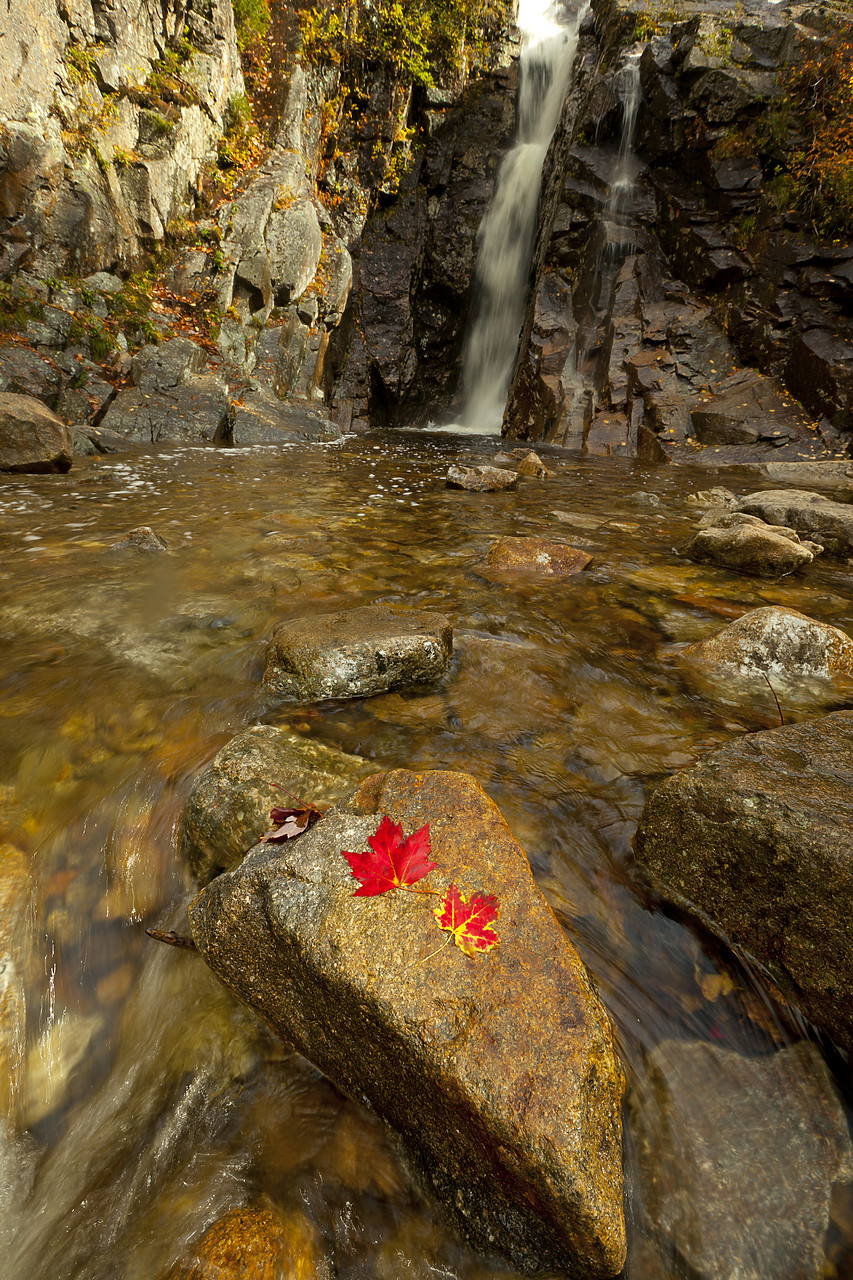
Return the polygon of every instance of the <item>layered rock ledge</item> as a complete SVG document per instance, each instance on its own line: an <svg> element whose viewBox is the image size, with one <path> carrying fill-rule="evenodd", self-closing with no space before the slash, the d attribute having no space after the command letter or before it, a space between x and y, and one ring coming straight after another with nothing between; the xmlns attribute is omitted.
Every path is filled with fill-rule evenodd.
<svg viewBox="0 0 853 1280"><path fill-rule="evenodd" d="M463 773L397 771L371 777L306 834L280 847L256 846L237 870L214 879L189 908L193 933L202 956L221 979L352 1097L368 1104L395 1130L415 1174L458 1230L478 1249L501 1253L523 1270L557 1269L578 1280L616 1276L625 1258L620 1105L624 1086L607 1015L581 962L533 880L529 863L494 805L474 780ZM500 946L472 960L454 945L442 947L431 908L438 899L397 890L374 898L353 898L354 883L341 850L363 850L383 813L410 832L429 822L435 870L424 884L442 892L452 880L467 894L481 890L498 895Z"/></svg>

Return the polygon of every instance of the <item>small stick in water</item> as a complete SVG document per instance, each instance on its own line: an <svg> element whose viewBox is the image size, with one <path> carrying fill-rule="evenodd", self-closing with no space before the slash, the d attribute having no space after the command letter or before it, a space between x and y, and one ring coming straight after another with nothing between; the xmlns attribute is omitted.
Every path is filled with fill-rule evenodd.
<svg viewBox="0 0 853 1280"><path fill-rule="evenodd" d="M192 951L197 951L196 945L192 938L178 934L175 930L167 932L156 929L145 929L146 935L157 941L179 948Z"/></svg>
<svg viewBox="0 0 853 1280"><path fill-rule="evenodd" d="M784 727L784 719L781 706L775 691L768 677L765 673L762 673L763 677L768 685L775 701L780 718L780 725Z"/></svg>

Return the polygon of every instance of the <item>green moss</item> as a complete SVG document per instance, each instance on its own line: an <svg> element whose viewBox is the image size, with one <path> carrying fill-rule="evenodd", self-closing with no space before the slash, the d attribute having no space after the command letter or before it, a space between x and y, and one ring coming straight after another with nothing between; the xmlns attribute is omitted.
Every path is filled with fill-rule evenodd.
<svg viewBox="0 0 853 1280"><path fill-rule="evenodd" d="M251 45L265 38L270 24L270 13L268 0L232 0L239 48L244 51Z"/></svg>

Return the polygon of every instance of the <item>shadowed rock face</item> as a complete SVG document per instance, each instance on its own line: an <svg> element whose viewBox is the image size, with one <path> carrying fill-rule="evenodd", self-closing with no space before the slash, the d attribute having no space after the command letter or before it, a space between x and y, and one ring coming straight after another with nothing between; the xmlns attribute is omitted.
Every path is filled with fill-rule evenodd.
<svg viewBox="0 0 853 1280"><path fill-rule="evenodd" d="M577 1279L616 1276L625 1260L620 1106L624 1083L607 1018L582 964L534 882L529 864L494 805L470 776L446 772L415 773L402 770L373 776L305 835L278 848L257 847L236 871L215 879L195 900L190 911L194 938L210 968L348 1094L366 1103L394 1128L417 1176L459 1231L478 1248L503 1254L524 1270L556 1268ZM500 946L472 960L443 939L431 912L436 899L398 890L375 898L353 898L354 883L341 850L362 851L385 813L408 833L429 822L435 870L424 883L443 892L453 880L466 895L481 890L498 895Z"/></svg>
<svg viewBox="0 0 853 1280"><path fill-rule="evenodd" d="M647 868L664 896L684 909L702 913L766 965L783 993L845 1048L853 1050L853 939L850 929L853 902L853 712L844 711L802 724L749 735L729 744L666 781L647 800L636 841L637 859Z"/></svg>

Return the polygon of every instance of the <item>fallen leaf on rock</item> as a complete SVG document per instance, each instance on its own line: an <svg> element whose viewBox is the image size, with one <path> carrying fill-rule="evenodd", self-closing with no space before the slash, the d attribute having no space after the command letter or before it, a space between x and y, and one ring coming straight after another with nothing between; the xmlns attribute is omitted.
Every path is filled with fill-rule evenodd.
<svg viewBox="0 0 853 1280"><path fill-rule="evenodd" d="M274 807L270 812L270 821L275 825L260 837L260 842L279 843L297 837L306 831L323 816L322 812L313 806L286 808Z"/></svg>
<svg viewBox="0 0 853 1280"><path fill-rule="evenodd" d="M362 882L359 888L355 890L353 896L374 896L396 888L412 885L435 869L437 864L430 859L429 823L404 839L402 829L385 814L381 820L375 834L367 839L371 850L358 853L342 851L342 855L348 861L354 878Z"/></svg>
<svg viewBox="0 0 853 1280"><path fill-rule="evenodd" d="M434 913L440 928L449 932L456 945L471 958L498 945L499 939L497 932L489 926L498 917L499 903L495 896L475 893L468 902L456 884L452 883Z"/></svg>

